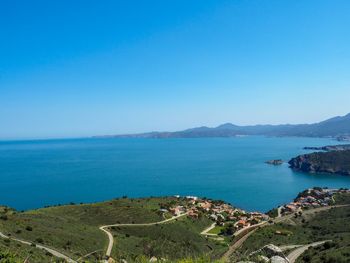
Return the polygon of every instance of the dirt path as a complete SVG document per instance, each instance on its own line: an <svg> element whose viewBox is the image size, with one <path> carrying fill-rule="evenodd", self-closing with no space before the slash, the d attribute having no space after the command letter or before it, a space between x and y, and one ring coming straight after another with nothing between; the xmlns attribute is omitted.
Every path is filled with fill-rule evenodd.
<svg viewBox="0 0 350 263"><path fill-rule="evenodd" d="M209 226L209 227L205 229L200 233L201 235L210 236L217 236L217 234L213 234L209 233L208 232L215 228L216 224L217 223L213 223L213 224Z"/></svg>
<svg viewBox="0 0 350 263"><path fill-rule="evenodd" d="M102 249L97 249L99 250L96 250L82 256L76 260L78 262L87 257L96 253L100 251L102 251Z"/></svg>
<svg viewBox="0 0 350 263"><path fill-rule="evenodd" d="M285 246L280 246L280 249L283 251L289 250L301 247L304 245L283 245Z"/></svg>
<svg viewBox="0 0 350 263"><path fill-rule="evenodd" d="M42 245L36 244L35 247L46 251L50 253L54 256L66 260L66 262L72 263L76 263L78 262L74 260L65 255L60 252L56 250ZM32 242L30 242L8 236L0 232L0 237L6 239L15 240L13 241L19 242L23 244L31 246L32 244Z"/></svg>
<svg viewBox="0 0 350 263"><path fill-rule="evenodd" d="M106 254L107 257L110 257L112 251L114 240L112 233L107 230L108 228L113 227L118 227L123 226L121 227L130 226L150 226L160 224L162 224L175 220L188 214L189 213L183 213L183 214L176 216L173 217L162 221L150 223L134 224L129 224L131 223L125 224L118 224L106 225L99 227L100 230L107 234L109 241L107 249L105 254Z"/></svg>
<svg viewBox="0 0 350 263"><path fill-rule="evenodd" d="M248 231L248 230L257 228L264 225L268 223L267 221L263 221L263 222L253 225L252 225L248 227L243 228L234 233L234 236L238 236L239 235L243 232Z"/></svg>
<svg viewBox="0 0 350 263"><path fill-rule="evenodd" d="M311 247L315 247L323 244L330 240L325 240L327 241L323 241L315 242L310 244L304 245L292 251L287 257L288 258L290 263L295 263L295 262L299 256L301 256L305 251Z"/></svg>

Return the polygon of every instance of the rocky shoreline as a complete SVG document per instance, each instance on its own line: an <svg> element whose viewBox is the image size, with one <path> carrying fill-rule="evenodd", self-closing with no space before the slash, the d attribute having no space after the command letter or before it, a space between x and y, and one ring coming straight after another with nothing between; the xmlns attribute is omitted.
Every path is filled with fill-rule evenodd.
<svg viewBox="0 0 350 263"><path fill-rule="evenodd" d="M326 152L316 152L308 154L300 155L296 157L291 159L288 163L292 169L304 172L313 173L329 173L350 176L350 150L333 150Z"/></svg>

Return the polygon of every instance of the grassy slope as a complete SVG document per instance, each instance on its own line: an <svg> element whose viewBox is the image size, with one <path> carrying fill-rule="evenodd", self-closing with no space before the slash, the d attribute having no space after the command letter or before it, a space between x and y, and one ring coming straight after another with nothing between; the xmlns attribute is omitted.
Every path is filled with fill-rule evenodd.
<svg viewBox="0 0 350 263"><path fill-rule="evenodd" d="M0 262L13 263L23 263L25 259L29 259L31 263L32 262L63 262L54 257L42 250L37 248L18 243L18 242L0 239Z"/></svg>
<svg viewBox="0 0 350 263"><path fill-rule="evenodd" d="M310 249L303 254L297 261L297 263L305 263L309 262L316 263L346 263L350 262L350 243L348 238L344 241L340 242L336 240L335 242L328 242L328 243L318 247Z"/></svg>
<svg viewBox="0 0 350 263"><path fill-rule="evenodd" d="M226 227L222 226L216 226L207 233L211 234L215 234L217 235L221 233L221 231Z"/></svg>
<svg viewBox="0 0 350 263"><path fill-rule="evenodd" d="M325 236L325 238L329 237L333 241L319 247L310 249L299 258L297 262L300 263L305 263L309 262L316 263L331 263L335 262L340 263L345 263L350 262L350 207L346 207L344 208L338 208L330 210L329 212L322 215L321 214L322 218L318 224L312 225L322 229L320 234ZM337 204L350 204L350 194L342 194L336 196L335 199ZM318 220L316 217L314 221Z"/></svg>
<svg viewBox="0 0 350 263"><path fill-rule="evenodd" d="M235 256L239 258L243 257L267 244L284 245L306 244L317 241L324 240L333 240L337 245L337 251L350 251L350 207L343 207L339 208L333 208L329 210L318 213L311 217L302 216L297 218L294 218L290 221L265 227L257 231L249 237L242 247ZM350 195L345 195L344 194L336 197L337 204L350 204ZM332 251L336 252L336 247L323 252L324 255L332 256ZM323 261L317 261L316 256L308 261L299 261L302 262L325 262ZM346 261L343 262L350 262L350 257L344 256ZM282 234L275 232L277 231L281 232Z"/></svg>
<svg viewBox="0 0 350 263"><path fill-rule="evenodd" d="M0 220L0 231L22 239L38 243L42 242L46 245L57 249L66 254L76 258L99 249L104 250L107 245L107 239L104 233L99 230L98 226L106 224L121 223L140 223L157 221L163 219L157 212L159 208L158 203L166 201L162 198L150 198L148 199L119 199L101 203L77 205L72 205L52 207L18 213L7 213L8 220ZM32 231L27 231L28 227L32 227ZM102 256L102 251L99 256Z"/></svg>
<svg viewBox="0 0 350 263"><path fill-rule="evenodd" d="M173 202L174 198L149 198L147 199L119 199L101 203L91 204L62 206L39 209L22 213L0 209L0 215L6 214L8 220L0 219L0 231L29 241L38 242L42 239L44 244L55 248L75 258L101 248L100 254L95 255L100 259L107 244L107 238L102 232L98 230L98 226L106 224L123 223L136 223L155 222L163 219L158 212L160 203ZM139 226L113 228L113 233L116 241L113 256L117 259L121 257L130 259L134 259L138 255L154 256L175 259L190 257L207 256L214 258L226 250L227 243L204 238L198 234L205 228L210 225L211 221L204 217L196 221L186 218L162 225L138 227ZM324 248L316 253L312 250L307 252L312 256L311 262L322 262L329 259L350 260L347 256L350 249L350 206L341 208L334 208L326 212L321 212L311 217L303 217L294 218L291 222L264 227L249 237L236 256L240 257L269 243L273 243L277 245L290 244L304 244L319 240L332 239L335 243L329 248ZM19 246L14 240L9 243L0 238L0 251L15 253L22 261L29 253L34 262L48 261L50 257L40 250L24 245ZM336 199L337 204L350 204L350 195L338 195ZM299 262L310 262L306 254L305 260ZM33 231L26 230L29 225ZM90 258L92 262L96 258ZM282 235L275 232L282 232Z"/></svg>
<svg viewBox="0 0 350 263"><path fill-rule="evenodd" d="M8 220L0 219L0 231L5 234L35 243L42 243L47 246L54 248L76 259L93 251L100 250L88 258L92 261L103 258L108 241L107 236L97 228L102 225L121 223L145 223L161 221L165 218L159 214L160 203L179 202L174 198L170 198L118 199L106 202L91 204L57 206L22 212L9 211L5 212L0 210L0 215L6 214ZM212 240L207 240L198 233L213 222L203 216L201 219L193 221L186 218L162 225L142 227L123 227L114 231L116 241L112 256L117 258L126 254L134 255L139 254L160 256L171 259L177 259L189 257L206 256L214 257L224 251L228 247ZM15 241L10 242L14 244L9 250L15 251ZM27 246L28 250L32 248Z"/></svg>
<svg viewBox="0 0 350 263"><path fill-rule="evenodd" d="M114 252L114 258L125 258L132 261L138 255L144 255L148 257L156 256L158 258L164 258L172 260L190 257L206 256L214 258L222 254L227 249L227 245L213 240L207 239L199 234L203 229L209 226L213 222L205 217L195 220L184 217L171 223L155 225L154 226L126 227L113 228L113 233L115 237L117 246Z"/></svg>

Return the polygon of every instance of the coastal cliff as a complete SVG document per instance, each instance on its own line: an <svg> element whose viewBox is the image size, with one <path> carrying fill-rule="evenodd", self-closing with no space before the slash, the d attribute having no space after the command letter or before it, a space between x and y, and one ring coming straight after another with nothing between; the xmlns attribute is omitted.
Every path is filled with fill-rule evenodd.
<svg viewBox="0 0 350 263"><path fill-rule="evenodd" d="M301 155L293 158L288 162L291 168L297 170L305 172L316 173L316 172L323 173L321 172L330 173L345 175L350 175L350 150L342 150L340 151L318 152L313 153Z"/></svg>

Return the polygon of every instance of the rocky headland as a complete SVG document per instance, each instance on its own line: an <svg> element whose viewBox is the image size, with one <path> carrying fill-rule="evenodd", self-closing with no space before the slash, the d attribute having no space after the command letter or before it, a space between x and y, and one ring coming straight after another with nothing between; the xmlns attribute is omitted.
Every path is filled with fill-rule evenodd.
<svg viewBox="0 0 350 263"><path fill-rule="evenodd" d="M313 173L330 173L344 175L350 175L350 150L332 150L325 152L316 152L308 154L300 155L292 159L288 162L291 168L299 171Z"/></svg>

